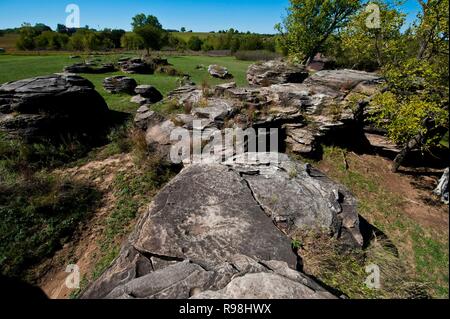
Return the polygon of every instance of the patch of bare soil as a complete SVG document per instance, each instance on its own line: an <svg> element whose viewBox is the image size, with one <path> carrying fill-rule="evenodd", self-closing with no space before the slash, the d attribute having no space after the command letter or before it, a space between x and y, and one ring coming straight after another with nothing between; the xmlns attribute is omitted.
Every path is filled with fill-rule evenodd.
<svg viewBox="0 0 450 319"><path fill-rule="evenodd" d="M130 154L121 154L102 161L94 161L79 167L56 171L53 173L58 174L78 180L89 181L104 193L100 207L95 212L92 218L83 225L76 233L73 240L67 244L50 259L47 260L37 267L37 272L43 274L38 284L50 299L64 299L69 297L72 290L66 287L65 282L69 274L65 272L67 265L71 263L76 263L80 270L81 276L92 273L95 266L95 257L99 250L97 242L102 233L105 224L104 221L114 207L115 203L115 197L112 190L113 183L117 174L134 168L134 163Z"/></svg>
<svg viewBox="0 0 450 319"><path fill-rule="evenodd" d="M393 173L391 170L392 161L380 156L372 155L358 155L352 152L346 155L349 165L349 171L356 171L372 178L383 188L387 191L403 199L402 212L420 225L442 234L449 234L449 212L448 207L440 202L439 198L432 194L433 189L437 186L441 173L435 170L420 171L408 169L404 169L398 173ZM323 161L317 166L325 173L329 173L332 168L332 166Z"/></svg>

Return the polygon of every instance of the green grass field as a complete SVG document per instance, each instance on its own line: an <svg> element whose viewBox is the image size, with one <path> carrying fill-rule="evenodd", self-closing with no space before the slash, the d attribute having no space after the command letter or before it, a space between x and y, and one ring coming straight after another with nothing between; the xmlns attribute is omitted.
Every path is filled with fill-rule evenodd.
<svg viewBox="0 0 450 319"><path fill-rule="evenodd" d="M190 74L193 81L197 84L201 84L206 81L210 86L231 81L236 81L238 85L242 86L247 84L246 79L246 72L249 65L253 62L237 60L233 57L184 56L168 57L170 63L180 72ZM68 53L64 54L39 56L35 55L24 56L18 55L0 55L0 83L3 83L38 76L61 72L65 66L73 64L77 62L81 62L84 59L70 59ZM125 73L119 72L104 74L83 74L81 75L92 81L98 91L105 99L111 109L122 111L133 111L137 106L129 102L131 96L119 94L114 95L107 92L103 89L102 82L104 78L115 75L122 75ZM165 95L169 92L177 87L179 78L162 74L155 74L153 75L127 75L136 79L139 84L149 84L153 85ZM227 67L234 76L234 80L223 80L212 78L207 71L207 67L211 64L219 64ZM134 56L131 54L125 53L123 54L97 55L89 58L95 59L99 62L113 62L124 56ZM204 69L196 69L199 64L206 66Z"/></svg>

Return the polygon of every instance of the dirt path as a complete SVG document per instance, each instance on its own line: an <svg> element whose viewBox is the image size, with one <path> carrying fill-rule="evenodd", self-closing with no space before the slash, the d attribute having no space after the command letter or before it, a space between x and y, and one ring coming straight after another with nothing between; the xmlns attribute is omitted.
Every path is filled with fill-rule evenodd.
<svg viewBox="0 0 450 319"><path fill-rule="evenodd" d="M440 202L438 198L431 193L436 186L439 178L439 173L429 174L413 174L405 170L396 174L391 171L391 167L392 161L380 156L372 155L358 155L351 152L347 156L350 166L349 170L360 172L374 180L385 190L399 196L404 200L402 212L421 225L443 234L449 234L449 214L448 207ZM317 165L324 173L329 174L332 167L325 161Z"/></svg>
<svg viewBox="0 0 450 319"><path fill-rule="evenodd" d="M55 299L64 299L69 297L72 290L68 289L65 284L65 280L69 274L65 272L68 263L76 263L80 270L81 277L85 274L89 274L93 271L95 264L95 258L99 248L97 243L104 227L104 223L105 219L109 214L115 203L115 199L112 189L113 182L117 173L128 170L133 169L134 165L131 155L127 154L121 154L102 161L94 161L82 166L68 169L55 171L55 173L75 179L89 181L105 194L103 195L101 207L95 211L94 216L80 229L76 232L75 240L67 244L50 259L41 264L38 268L46 269L45 274L40 280L39 285L50 298Z"/></svg>

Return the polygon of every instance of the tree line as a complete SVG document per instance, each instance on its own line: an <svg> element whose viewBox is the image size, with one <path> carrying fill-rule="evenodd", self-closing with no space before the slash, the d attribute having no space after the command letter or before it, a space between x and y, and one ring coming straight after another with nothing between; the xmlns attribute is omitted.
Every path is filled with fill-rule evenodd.
<svg viewBox="0 0 450 319"><path fill-rule="evenodd" d="M19 36L16 45L19 50L63 50L86 51L119 49L136 50L146 49L151 50L159 50L165 47L174 50L189 50L196 51L227 50L234 52L241 50L265 50L275 52L276 48L275 36L246 33L242 33L232 28L227 31L221 30L216 33L210 32L208 36L201 38L195 35L186 40L176 35L173 31L164 29L157 17L151 15L139 14L132 18L132 33L121 29L106 29L99 31L86 27L75 29L59 24L55 31L43 24L37 24L33 26L29 24L23 24L18 30ZM182 32L186 32L184 27Z"/></svg>

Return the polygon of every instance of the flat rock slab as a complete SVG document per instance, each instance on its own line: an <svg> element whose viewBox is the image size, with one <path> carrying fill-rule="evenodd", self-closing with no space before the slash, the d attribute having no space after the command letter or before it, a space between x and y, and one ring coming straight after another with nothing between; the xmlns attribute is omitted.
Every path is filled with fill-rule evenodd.
<svg viewBox="0 0 450 319"><path fill-rule="evenodd" d="M104 274L83 293L83 298L199 298L286 298L303 299L335 298L312 279L297 270L298 263L297 257L292 251L290 238L286 234L317 229L334 232L344 245L359 247L362 243L355 199L340 185L336 184L317 171L306 168L282 154L270 154L271 166L264 160L252 161L250 153L245 162L237 156L225 164L189 165L157 195L146 213L142 215L118 257Z"/></svg>
<svg viewBox="0 0 450 319"><path fill-rule="evenodd" d="M317 72L306 80L304 84L317 85L322 85L327 86L333 89L343 91L349 91L357 87L359 84L364 83L370 84L371 83L380 83L383 81L382 77L375 73L346 69L341 70L326 70Z"/></svg>
<svg viewBox="0 0 450 319"><path fill-rule="evenodd" d="M87 63L79 63L72 65L64 68L64 72L69 73L80 74L78 73L93 74L98 74L114 72L116 70L113 64L103 64L99 66L95 64Z"/></svg>
<svg viewBox="0 0 450 319"><path fill-rule="evenodd" d="M296 259L290 248L290 240L274 227L272 221L264 213L254 199L250 190L237 173L222 165L202 166L193 165L186 168L168 185L159 194L154 201L151 208L141 220L137 227L130 243L140 251L147 252L161 256L169 256L182 259L186 259L210 265L215 265L225 261L235 254L243 254L258 260L277 260L286 261L290 266L295 267Z"/></svg>
<svg viewBox="0 0 450 319"><path fill-rule="evenodd" d="M269 300L276 299L338 299L329 293L324 291L316 291L304 285L277 274L269 273L254 273L233 279L224 289L216 291L204 291L190 299L265 299Z"/></svg>

